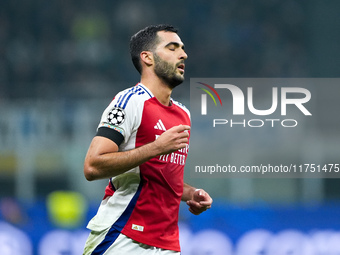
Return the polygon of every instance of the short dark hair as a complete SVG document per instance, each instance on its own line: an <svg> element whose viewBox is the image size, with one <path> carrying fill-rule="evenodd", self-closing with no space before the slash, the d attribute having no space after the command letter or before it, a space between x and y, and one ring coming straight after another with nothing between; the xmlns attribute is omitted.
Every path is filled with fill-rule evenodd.
<svg viewBox="0 0 340 255"><path fill-rule="evenodd" d="M141 30L132 36L130 40L130 52L132 61L135 67L140 74L142 70L142 67L140 61L140 53L143 51L152 51L156 45L157 43L157 32L161 31L165 31L177 33L178 31L177 29L170 25L162 24L158 25L152 25L145 28Z"/></svg>

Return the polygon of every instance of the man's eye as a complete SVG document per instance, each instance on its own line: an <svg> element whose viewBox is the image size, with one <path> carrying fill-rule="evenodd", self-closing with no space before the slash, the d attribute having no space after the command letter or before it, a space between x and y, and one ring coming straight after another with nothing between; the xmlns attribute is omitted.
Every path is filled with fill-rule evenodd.
<svg viewBox="0 0 340 255"><path fill-rule="evenodd" d="M168 50L175 51L175 48L173 47L172 48L168 48L170 49Z"/></svg>

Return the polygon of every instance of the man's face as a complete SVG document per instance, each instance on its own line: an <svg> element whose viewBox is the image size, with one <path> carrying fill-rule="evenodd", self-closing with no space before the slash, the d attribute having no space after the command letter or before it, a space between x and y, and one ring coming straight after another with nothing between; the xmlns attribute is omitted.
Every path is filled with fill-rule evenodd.
<svg viewBox="0 0 340 255"><path fill-rule="evenodd" d="M184 81L184 68L185 70L184 60L187 59L187 55L184 50L184 45L179 37L176 33L171 32L160 31L158 34L158 43L153 53L154 57L154 70L157 76L166 82L173 88L180 84Z"/></svg>

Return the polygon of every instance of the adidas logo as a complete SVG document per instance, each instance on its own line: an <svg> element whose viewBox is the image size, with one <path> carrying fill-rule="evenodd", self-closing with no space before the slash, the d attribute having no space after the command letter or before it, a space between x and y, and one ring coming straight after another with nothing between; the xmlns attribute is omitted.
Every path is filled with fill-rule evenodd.
<svg viewBox="0 0 340 255"><path fill-rule="evenodd" d="M157 123L154 127L154 129L163 130L161 131L166 131L166 129L161 119L159 119Z"/></svg>

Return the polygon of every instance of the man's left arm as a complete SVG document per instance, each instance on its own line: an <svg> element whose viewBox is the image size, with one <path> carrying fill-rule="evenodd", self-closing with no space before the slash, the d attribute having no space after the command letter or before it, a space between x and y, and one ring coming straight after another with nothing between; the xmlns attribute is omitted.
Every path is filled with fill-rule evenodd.
<svg viewBox="0 0 340 255"><path fill-rule="evenodd" d="M185 183L184 183L182 199L182 201L186 202L189 207L189 211L195 215L198 215L211 207L213 201L209 194L202 189L197 189Z"/></svg>

